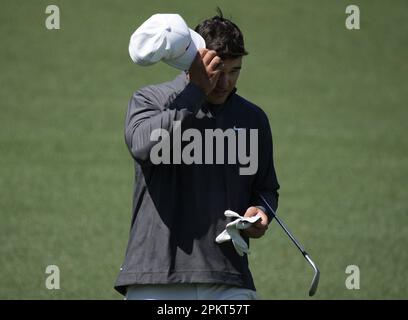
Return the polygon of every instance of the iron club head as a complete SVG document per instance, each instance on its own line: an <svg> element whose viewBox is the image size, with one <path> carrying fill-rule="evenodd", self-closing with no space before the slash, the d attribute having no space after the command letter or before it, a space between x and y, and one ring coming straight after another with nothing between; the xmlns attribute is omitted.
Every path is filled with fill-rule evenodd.
<svg viewBox="0 0 408 320"><path fill-rule="evenodd" d="M307 254L303 255L313 268L314 270L314 274L309 291L309 296L313 296L316 293L319 282L320 276L320 272L319 270L311 259Z"/></svg>

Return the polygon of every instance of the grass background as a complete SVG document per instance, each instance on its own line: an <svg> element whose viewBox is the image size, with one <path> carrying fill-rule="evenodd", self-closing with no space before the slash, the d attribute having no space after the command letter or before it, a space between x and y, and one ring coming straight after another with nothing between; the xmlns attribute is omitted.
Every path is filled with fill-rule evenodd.
<svg viewBox="0 0 408 320"><path fill-rule="evenodd" d="M133 176L133 164L123 142L123 123L128 100L133 91L145 85L170 80L178 72L163 64L145 68L132 65L127 50L129 38L134 29L155 12L179 12L191 27L214 14L217 4L239 25L244 34L249 55L245 59L238 86L239 93L263 108L268 114L273 129L276 167L281 187L279 213L321 269L321 283L315 299L408 299L408 226L407 209L408 155L407 120L408 3L404 1L353 1L361 10L361 30L349 31L345 27L347 1L269 1L184 1L118 1L98 0L70 1L54 0L61 10L61 30L45 29L45 9L50 1L4 0L0 15L0 299L122 299L112 288L124 255L130 225ZM307 292L313 271L276 223L264 238L252 242L251 266L259 293L263 299L308 299ZM61 272L61 290L46 290L45 267L58 264ZM360 269L360 290L348 290L345 285L347 265L357 265Z"/></svg>

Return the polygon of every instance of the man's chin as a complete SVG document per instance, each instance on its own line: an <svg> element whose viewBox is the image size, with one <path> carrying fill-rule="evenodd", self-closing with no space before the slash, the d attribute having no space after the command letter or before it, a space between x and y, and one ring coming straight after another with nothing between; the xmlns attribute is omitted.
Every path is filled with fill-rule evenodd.
<svg viewBox="0 0 408 320"><path fill-rule="evenodd" d="M226 94L222 96L210 95L207 96L207 101L212 104L223 104L226 100L228 98L228 94Z"/></svg>

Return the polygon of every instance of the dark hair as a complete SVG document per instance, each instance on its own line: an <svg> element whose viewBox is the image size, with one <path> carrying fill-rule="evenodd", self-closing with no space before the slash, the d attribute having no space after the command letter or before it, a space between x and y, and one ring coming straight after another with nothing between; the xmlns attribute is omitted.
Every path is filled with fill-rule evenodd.
<svg viewBox="0 0 408 320"><path fill-rule="evenodd" d="M219 56L223 59L234 59L248 54L244 47L244 42L242 33L236 24L229 20L224 18L220 8L217 7L218 15L203 21L194 30L203 37L206 43L206 48L216 51Z"/></svg>

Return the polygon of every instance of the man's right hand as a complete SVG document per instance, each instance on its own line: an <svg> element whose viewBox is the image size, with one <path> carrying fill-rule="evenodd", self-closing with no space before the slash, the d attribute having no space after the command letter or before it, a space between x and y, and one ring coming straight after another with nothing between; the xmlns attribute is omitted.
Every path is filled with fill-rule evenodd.
<svg viewBox="0 0 408 320"><path fill-rule="evenodd" d="M207 49L200 49L190 67L189 72L189 80L203 90L207 96L215 87L221 72L223 68L223 64L221 58L217 55L216 51Z"/></svg>

